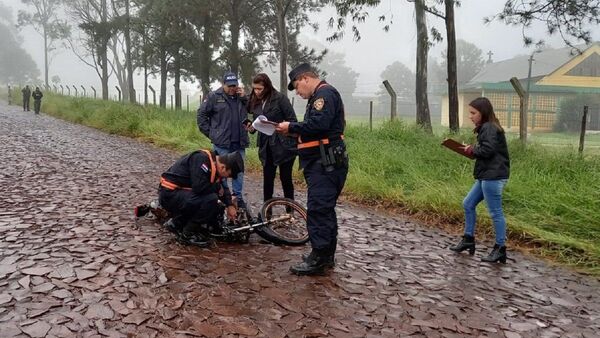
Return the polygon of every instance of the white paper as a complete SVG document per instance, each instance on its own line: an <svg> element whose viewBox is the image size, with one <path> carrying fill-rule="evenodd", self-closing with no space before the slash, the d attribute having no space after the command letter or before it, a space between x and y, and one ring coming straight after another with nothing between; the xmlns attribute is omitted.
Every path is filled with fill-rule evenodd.
<svg viewBox="0 0 600 338"><path fill-rule="evenodd" d="M275 131L276 127L275 126L271 124L265 123L262 121L268 121L268 120L264 115L260 115L253 121L252 125L255 129L262 133L270 136L271 134L272 136Z"/></svg>

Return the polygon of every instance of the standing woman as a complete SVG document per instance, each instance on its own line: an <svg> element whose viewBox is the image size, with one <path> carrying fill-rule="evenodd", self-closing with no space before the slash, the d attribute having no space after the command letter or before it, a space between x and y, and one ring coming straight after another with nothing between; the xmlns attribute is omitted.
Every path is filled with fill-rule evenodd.
<svg viewBox="0 0 600 338"><path fill-rule="evenodd" d="M475 157L474 175L475 183L463 201L463 205L465 212L465 226L464 235L461 241L450 249L457 252L461 252L468 249L470 255L474 254L475 248L475 242L474 238L476 218L476 206L485 199L495 230L495 246L487 257L481 259L485 262L499 262L506 263L507 256L505 243L506 237L506 222L502 207L502 194L509 177L510 165L508 150L504 131L495 115L491 102L486 97L481 97L472 101L469 105L470 118L475 126L474 131L477 135L477 143L473 145L465 145L464 150Z"/></svg>
<svg viewBox="0 0 600 338"><path fill-rule="evenodd" d="M295 159L297 155L297 142L295 138L289 137L276 133L270 136L259 132L257 139L257 145L259 149L259 158L263 167L263 193L264 201L272 199L274 190L274 183L277 167L279 167L280 178L285 198L294 199L294 188L292 178L292 170ZM266 74L260 73L253 78L252 85L252 91L248 105L248 111L253 115L254 120L260 115L264 115L268 120L279 123L284 121L291 122L297 122L296 115L288 98L281 94L274 88L270 79ZM248 127L251 133L255 132L254 128Z"/></svg>

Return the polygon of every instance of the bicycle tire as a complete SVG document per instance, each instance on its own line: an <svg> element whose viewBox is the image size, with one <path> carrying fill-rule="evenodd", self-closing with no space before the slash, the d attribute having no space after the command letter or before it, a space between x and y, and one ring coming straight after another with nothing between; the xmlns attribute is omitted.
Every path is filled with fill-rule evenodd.
<svg viewBox="0 0 600 338"><path fill-rule="evenodd" d="M309 239L307 227L306 228L307 213L306 209L300 204L292 199L277 197L265 202L261 208L260 213L261 220L269 223L255 229L256 233L266 240L274 244L281 245L299 246L307 243Z"/></svg>

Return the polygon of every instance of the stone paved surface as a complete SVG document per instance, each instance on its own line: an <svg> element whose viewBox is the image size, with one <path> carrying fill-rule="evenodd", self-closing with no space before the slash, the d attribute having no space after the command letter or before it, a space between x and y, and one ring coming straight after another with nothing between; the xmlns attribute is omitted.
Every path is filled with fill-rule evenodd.
<svg viewBox="0 0 600 338"><path fill-rule="evenodd" d="M178 246L170 234L148 221L135 228L131 212L133 205L148 201L154 194L158 175L177 157L173 154L129 139L107 135L88 128L70 124L42 115L36 117L0 103L0 142L2 149L0 167L0 337L183 337L188 336L225 337L465 337L598 337L600 333L600 283L595 279L550 266L516 253L511 256L517 260L506 265L483 265L478 259L489 248L481 248L475 257L451 254L447 248L454 239L443 233L427 229L400 217L385 217L346 203L340 206L340 249L335 270L326 277L298 277L288 274L288 268L307 248L276 247L253 238L249 245L223 244L209 250ZM247 199L256 208L261 195L258 178L249 178Z"/></svg>

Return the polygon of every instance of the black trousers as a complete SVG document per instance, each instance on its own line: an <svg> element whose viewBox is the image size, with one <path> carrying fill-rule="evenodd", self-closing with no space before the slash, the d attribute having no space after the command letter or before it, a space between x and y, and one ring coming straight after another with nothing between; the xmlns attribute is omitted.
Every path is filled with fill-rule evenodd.
<svg viewBox="0 0 600 338"><path fill-rule="evenodd" d="M24 98L23 101L23 109L24 111L28 111L30 110L29 105L30 99L28 98Z"/></svg>
<svg viewBox="0 0 600 338"><path fill-rule="evenodd" d="M159 201L162 207L172 215L173 221L179 231L183 230L187 232L195 232L199 231L201 225L216 225L218 220L217 218L219 214L218 198L216 194L211 194L200 196L189 190L178 189L174 190L169 190L162 187L159 190Z"/></svg>
<svg viewBox="0 0 600 338"><path fill-rule="evenodd" d="M267 156L263 170L263 197L265 202L273 197L274 189L274 184L277 167L273 162L272 154L269 147L267 147ZM292 177L293 166L295 161L295 157L289 161L279 165L279 171L284 197L294 199L294 187Z"/></svg>
<svg viewBox="0 0 600 338"><path fill-rule="evenodd" d="M337 218L335 207L346 180L348 168L339 168L332 171L326 171L322 165L320 160L312 160L304 164L304 175L308 186L307 207L307 227L312 248L325 254L334 254L336 249L338 229Z"/></svg>
<svg viewBox="0 0 600 338"><path fill-rule="evenodd" d="M39 114L40 112L41 104L41 100L34 100L34 108L35 114Z"/></svg>

